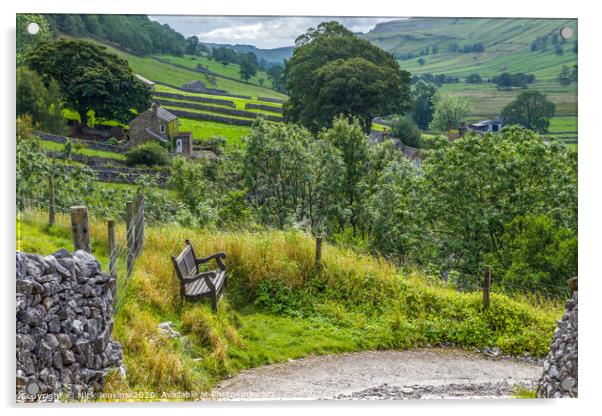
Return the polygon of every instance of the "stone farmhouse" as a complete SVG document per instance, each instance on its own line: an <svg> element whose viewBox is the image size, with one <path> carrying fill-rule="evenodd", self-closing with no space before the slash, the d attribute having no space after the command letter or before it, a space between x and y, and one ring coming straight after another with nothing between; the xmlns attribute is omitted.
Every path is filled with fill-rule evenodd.
<svg viewBox="0 0 602 416"><path fill-rule="evenodd" d="M499 132L502 128L502 121L499 117L494 119L480 121L476 123L470 124L469 127L472 131L485 133L488 132Z"/></svg>
<svg viewBox="0 0 602 416"><path fill-rule="evenodd" d="M128 147L134 147L146 142L154 140L165 145L175 153L184 155L190 157L194 156L192 132L180 132L178 117L161 107L159 103L153 102L151 108L141 113L129 123L129 136Z"/></svg>

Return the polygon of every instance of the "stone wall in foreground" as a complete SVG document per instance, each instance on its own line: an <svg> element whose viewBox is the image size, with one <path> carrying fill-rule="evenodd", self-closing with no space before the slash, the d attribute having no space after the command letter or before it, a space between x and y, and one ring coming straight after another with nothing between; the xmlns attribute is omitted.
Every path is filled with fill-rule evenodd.
<svg viewBox="0 0 602 416"><path fill-rule="evenodd" d="M538 383L537 392L538 397L547 398L578 397L578 292L575 290L572 296L566 303L566 310L554 334L554 338L550 348L550 351L544 361L544 371Z"/></svg>
<svg viewBox="0 0 602 416"><path fill-rule="evenodd" d="M17 401L36 401L79 400L102 390L104 377L110 368L120 367L121 362L121 348L111 337L113 326L113 300L116 293L116 279L101 271L100 263L90 254L80 250L72 254L64 249L48 256L16 252L16 377Z"/></svg>

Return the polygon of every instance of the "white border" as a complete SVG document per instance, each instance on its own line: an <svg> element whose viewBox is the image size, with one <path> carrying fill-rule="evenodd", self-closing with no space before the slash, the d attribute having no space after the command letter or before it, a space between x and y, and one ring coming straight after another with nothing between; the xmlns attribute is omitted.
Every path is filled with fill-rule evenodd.
<svg viewBox="0 0 602 416"><path fill-rule="evenodd" d="M12 278L14 271L14 166L15 54L14 38L15 12L178 14L236 15L373 16L551 17L579 19L579 117L580 225L579 244L581 288L580 398L576 400L552 401L505 401L453 402L449 401L354 403L226 403L206 406L154 404L142 410L147 414L165 415L175 413L197 414L208 412L219 414L301 414L338 411L363 414L372 411L395 414L410 412L441 414L505 414L512 412L577 413L593 409L600 396L600 320L599 297L602 278L597 260L601 248L600 206L600 159L602 155L602 135L600 131L600 62L601 16L592 3L559 1L529 2L522 0L491 2L460 0L438 3L430 1L408 2L395 2L380 0L358 3L343 1L306 0L299 2L264 0L196 1L110 0L90 2L60 0L44 1L24 0L13 2L4 0L2 10L3 55L1 70L3 110L1 115L3 128L2 175L0 193L5 199L2 218L4 222L2 243L3 269L3 293L5 300L2 304L4 336L0 346L4 363L0 386L3 406L9 407L8 413L29 414L31 409L14 408L14 368L14 286ZM87 414L125 413L145 405L85 405ZM82 412L81 408L72 406L38 408L48 415Z"/></svg>

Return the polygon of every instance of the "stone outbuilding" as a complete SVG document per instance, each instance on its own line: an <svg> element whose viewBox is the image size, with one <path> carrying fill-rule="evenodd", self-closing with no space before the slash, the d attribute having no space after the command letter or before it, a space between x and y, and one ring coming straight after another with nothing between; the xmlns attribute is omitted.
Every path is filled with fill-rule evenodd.
<svg viewBox="0 0 602 416"><path fill-rule="evenodd" d="M178 117L167 110L161 107L159 103L153 102L151 108L140 114L129 123L129 136L128 147L134 147L149 141L154 140L161 143L174 152L183 154L187 156L193 156L193 143L192 132L179 132L179 122Z"/></svg>

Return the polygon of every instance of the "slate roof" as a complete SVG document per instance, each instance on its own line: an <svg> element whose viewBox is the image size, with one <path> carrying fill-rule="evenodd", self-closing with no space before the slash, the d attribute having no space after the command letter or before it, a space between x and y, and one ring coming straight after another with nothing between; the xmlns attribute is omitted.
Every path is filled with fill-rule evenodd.
<svg viewBox="0 0 602 416"><path fill-rule="evenodd" d="M495 119L485 120L480 121L476 123L471 124L471 126L485 126L490 125L501 124L501 120L498 118Z"/></svg>
<svg viewBox="0 0 602 416"><path fill-rule="evenodd" d="M168 122L178 118L177 116L173 114L161 107L157 107L157 116L162 119Z"/></svg>

